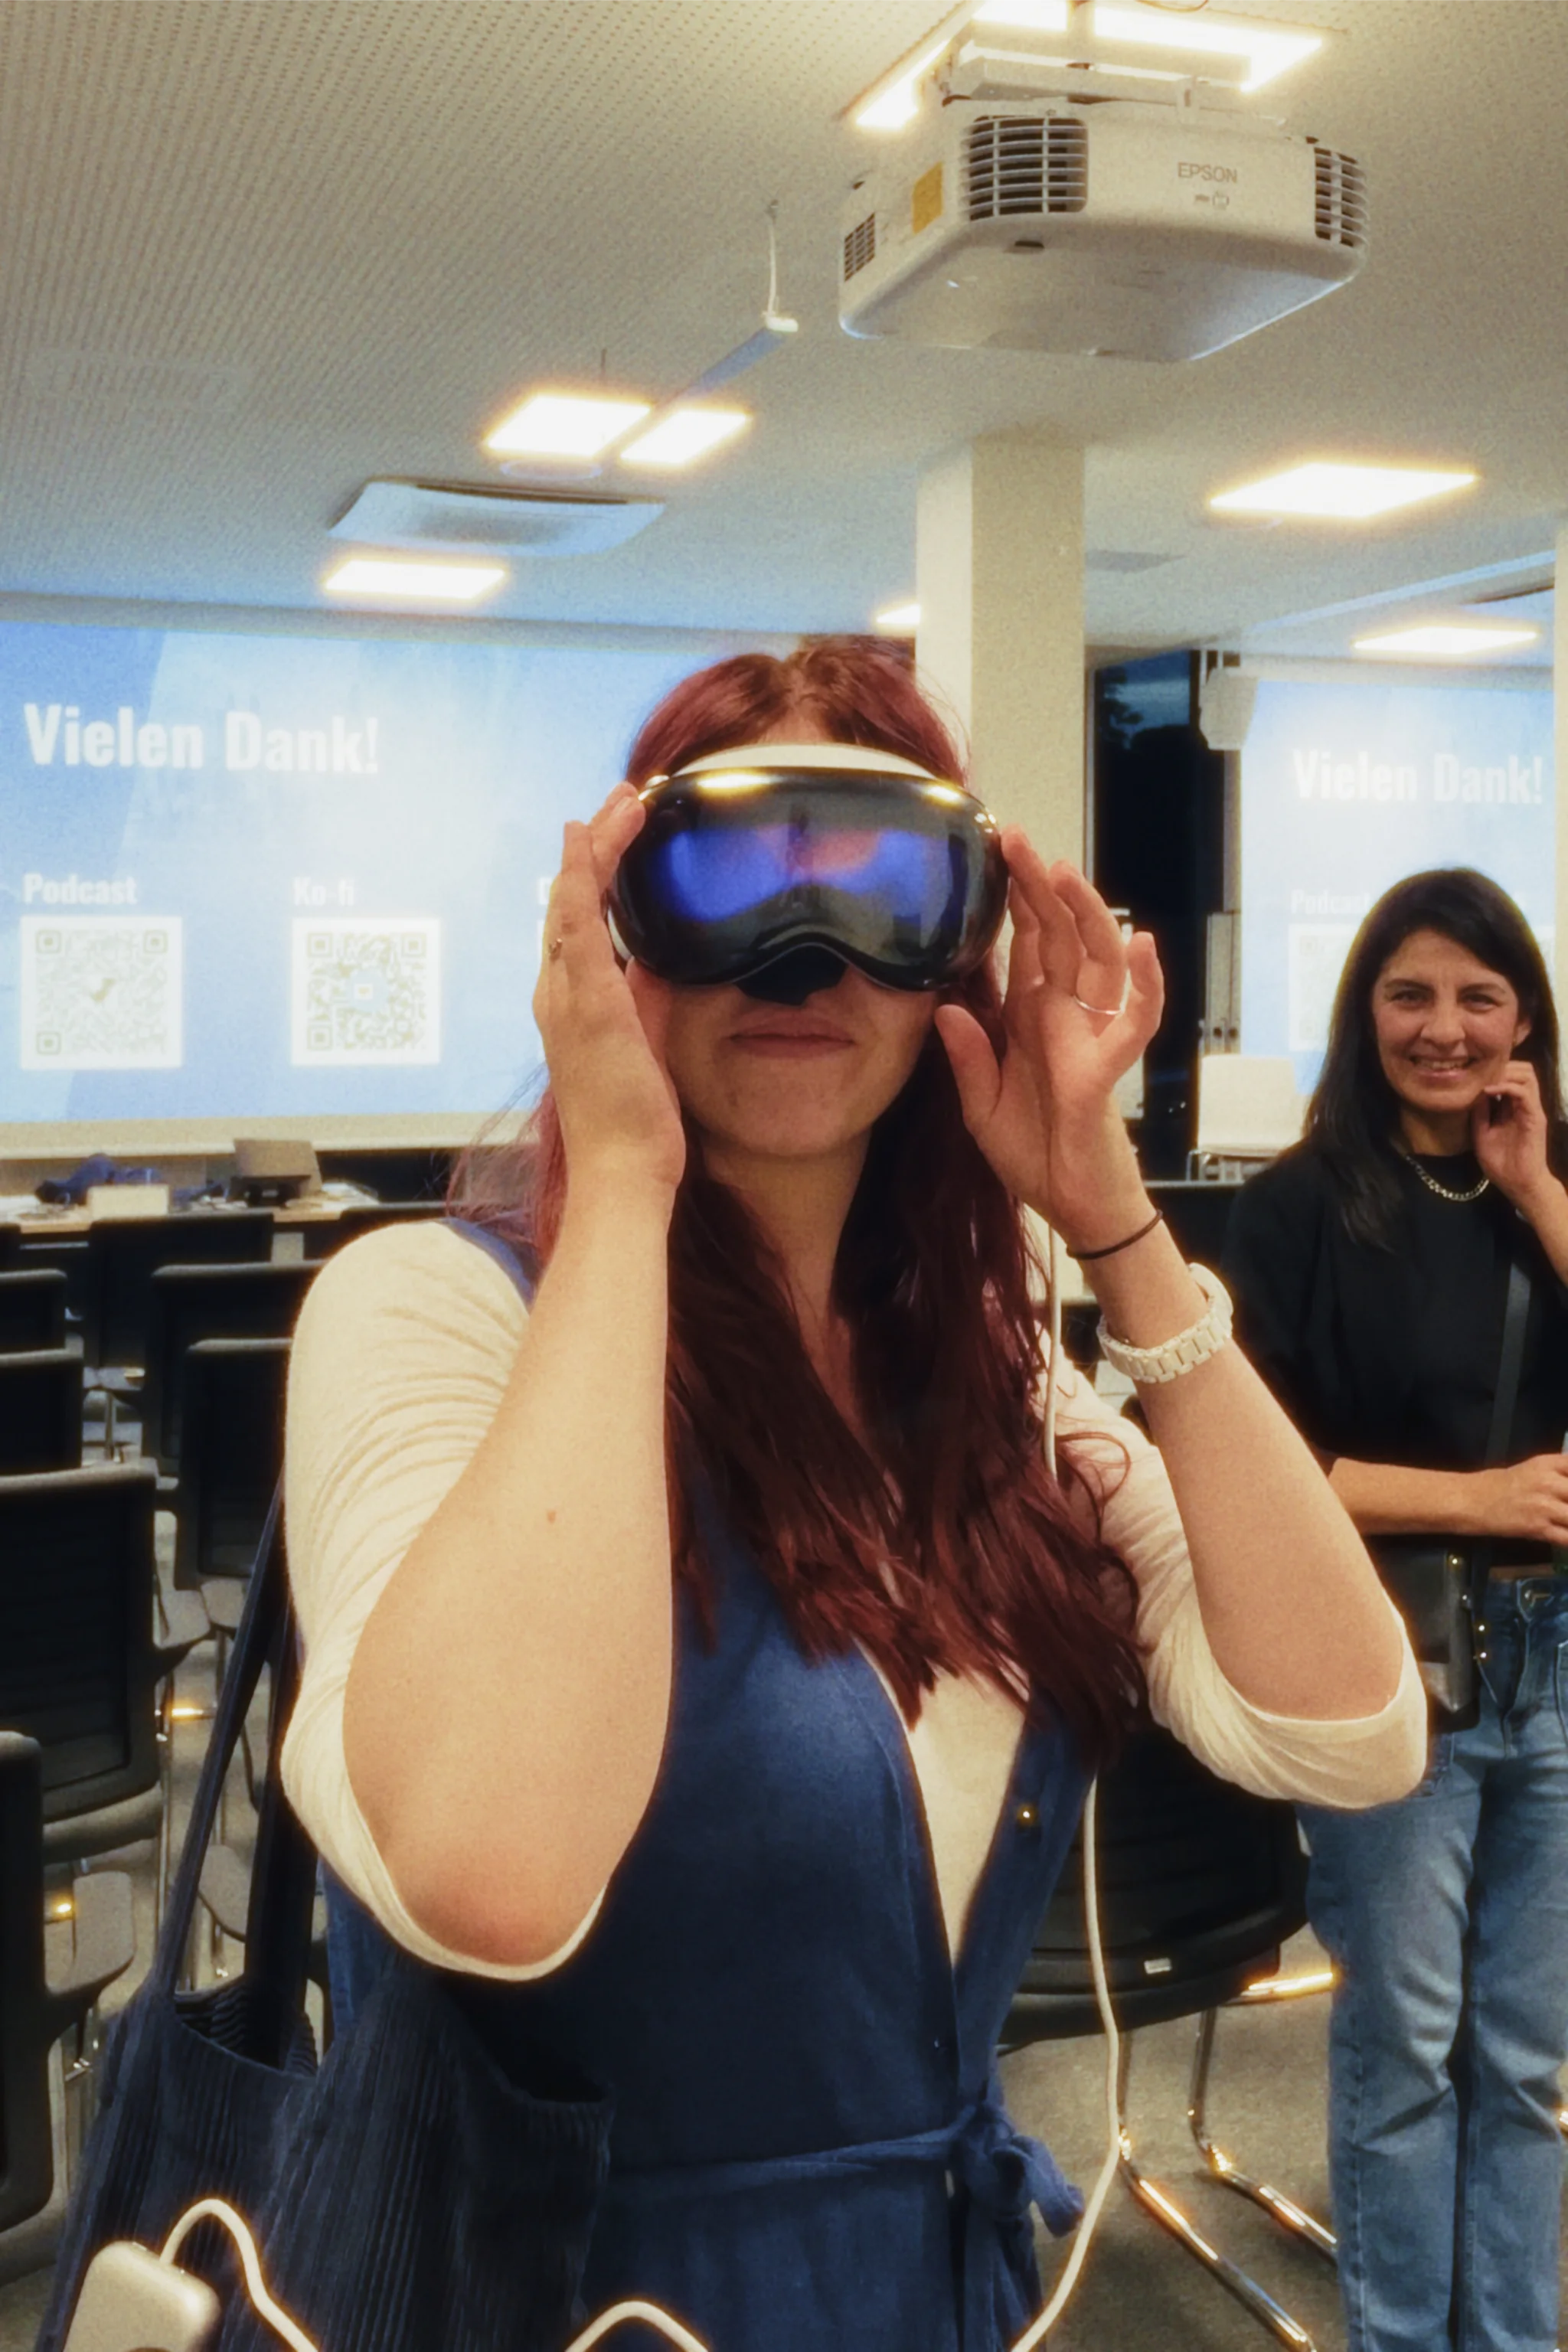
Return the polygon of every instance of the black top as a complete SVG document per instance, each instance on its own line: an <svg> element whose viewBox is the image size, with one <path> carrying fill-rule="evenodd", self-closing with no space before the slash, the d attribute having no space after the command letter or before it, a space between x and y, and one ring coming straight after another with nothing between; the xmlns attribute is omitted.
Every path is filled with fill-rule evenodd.
<svg viewBox="0 0 1568 2352"><path fill-rule="evenodd" d="M1327 1454L1415 1467L1470 1470L1485 1466L1510 1259L1521 1259L1532 1283L1518 1402L1507 1460L1560 1449L1568 1428L1568 1299L1532 1230L1494 1186L1468 1204L1436 1196L1405 1166L1400 1222L1391 1249L1357 1242L1346 1231L1331 1172L1312 1145L1295 1148L1243 1187L1231 1214L1223 1268L1236 1302L1237 1335L1252 1361L1312 1445ZM1448 1192L1468 1192L1481 1171L1468 1153L1420 1161Z"/></svg>

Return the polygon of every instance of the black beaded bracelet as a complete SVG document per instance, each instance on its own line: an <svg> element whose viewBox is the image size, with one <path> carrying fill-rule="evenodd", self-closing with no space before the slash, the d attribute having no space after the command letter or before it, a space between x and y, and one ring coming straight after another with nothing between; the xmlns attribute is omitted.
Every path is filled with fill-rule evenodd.
<svg viewBox="0 0 1568 2352"><path fill-rule="evenodd" d="M1068 1251L1079 1265L1107 1258L1130 1247L1151 1233L1164 1221L1163 1212L1156 1209L1149 1220L1131 1234L1113 1244L1089 1251Z"/></svg>

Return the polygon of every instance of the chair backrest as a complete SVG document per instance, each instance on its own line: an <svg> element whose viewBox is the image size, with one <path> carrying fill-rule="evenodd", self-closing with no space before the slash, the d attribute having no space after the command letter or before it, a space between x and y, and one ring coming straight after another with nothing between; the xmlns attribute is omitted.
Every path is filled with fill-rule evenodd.
<svg viewBox="0 0 1568 2352"><path fill-rule="evenodd" d="M1152 1202L1163 1211L1170 1230L1184 1257L1216 1269L1221 1263L1232 1206L1241 1188L1238 1183L1198 1181L1158 1181L1149 1187Z"/></svg>
<svg viewBox="0 0 1568 2352"><path fill-rule="evenodd" d="M1137 1737L1100 1785L1098 1853L1100 1921L1108 1979L1121 2021L1131 2028L1194 2013L1232 1997L1245 1982L1277 1967L1279 1946L1305 1923L1305 1866L1291 1806L1256 1797L1213 1775L1167 1733L1154 1729ZM1083 1862L1080 1832L1039 1928L1007 2025L1005 2046L1093 2032L1098 2026L1083 1912Z"/></svg>
<svg viewBox="0 0 1568 2352"><path fill-rule="evenodd" d="M81 1461L83 1370L80 1357L62 1347L0 1355L0 1476L79 1468Z"/></svg>
<svg viewBox="0 0 1568 2352"><path fill-rule="evenodd" d="M184 1387L180 1367L191 1346L214 1339L288 1338L317 1267L314 1264L294 1261L249 1265L168 1265L158 1268L151 1278L142 1409L142 1451L154 1456L163 1475L176 1474L181 1452Z"/></svg>
<svg viewBox="0 0 1568 2352"><path fill-rule="evenodd" d="M153 1645L155 1475L150 1464L0 1478L0 1727L25 1732L41 1745L45 1819L53 1822L143 1794L158 1784L154 1695L163 1668Z"/></svg>
<svg viewBox="0 0 1568 2352"><path fill-rule="evenodd" d="M166 1265L254 1263L268 1257L273 1223L269 1211L225 1210L177 1213L166 1216L96 1222L88 1234L88 1272L83 1339L85 1361L94 1369L113 1366L139 1369L143 1367L152 1278L155 1269Z"/></svg>
<svg viewBox="0 0 1568 2352"><path fill-rule="evenodd" d="M335 1220L316 1220L303 1225L305 1256L311 1261L324 1258L364 1233L383 1225L445 1216L447 1204L441 1199L412 1202L394 1202L345 1207Z"/></svg>
<svg viewBox="0 0 1568 2352"><path fill-rule="evenodd" d="M0 1270L13 1268L18 1265L21 1254L22 1226L15 1221L0 1222Z"/></svg>
<svg viewBox="0 0 1568 2352"><path fill-rule="evenodd" d="M54 2167L48 2074L49 2032L45 2016L44 1893L40 1756L36 1742L19 1734L0 1729L0 2231L44 2210L54 2189Z"/></svg>
<svg viewBox="0 0 1568 2352"><path fill-rule="evenodd" d="M1297 1091L1294 1065L1289 1056L1215 1054L1199 1055L1195 1150L1199 1154L1271 1157L1300 1140L1306 1104Z"/></svg>
<svg viewBox="0 0 1568 2352"><path fill-rule="evenodd" d="M36 1270L0 1270L0 1353L13 1353L37 1349L57 1349L64 1345L68 1283L64 1273L48 1267Z"/></svg>
<svg viewBox="0 0 1568 2352"><path fill-rule="evenodd" d="M269 1503L282 1467L284 1415L289 1343L286 1338L204 1340L191 1347L182 1362L183 1439L176 1509L175 1584L188 1590L209 1577L247 1577L254 1561Z"/></svg>
<svg viewBox="0 0 1568 2352"><path fill-rule="evenodd" d="M67 1317L81 1321L86 1310L88 1278L88 1244L85 1236L68 1238L51 1233L47 1238L26 1235L15 1270L22 1271L62 1271L67 1276Z"/></svg>

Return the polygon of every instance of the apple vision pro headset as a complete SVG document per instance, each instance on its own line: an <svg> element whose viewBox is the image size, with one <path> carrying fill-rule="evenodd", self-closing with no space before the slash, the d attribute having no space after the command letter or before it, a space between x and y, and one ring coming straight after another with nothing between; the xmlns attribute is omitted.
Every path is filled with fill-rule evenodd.
<svg viewBox="0 0 1568 2352"><path fill-rule="evenodd" d="M678 986L736 985L752 997L794 1005L836 982L848 964L886 988L927 992L974 969L994 944L1006 903L1008 876L997 826L983 804L963 788L892 753L848 745L749 744L700 758L642 786L645 824L624 856L609 898L608 919L617 951Z"/></svg>

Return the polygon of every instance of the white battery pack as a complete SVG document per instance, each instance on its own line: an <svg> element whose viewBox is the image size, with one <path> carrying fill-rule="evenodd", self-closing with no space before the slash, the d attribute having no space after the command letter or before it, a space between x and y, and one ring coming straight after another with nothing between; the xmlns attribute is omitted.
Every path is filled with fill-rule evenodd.
<svg viewBox="0 0 1568 2352"><path fill-rule="evenodd" d="M132 2242L115 2242L101 2249L87 2268L64 2352L198 2352L211 2341L221 2312L217 2297L206 2282L162 2261L147 2248Z"/></svg>

